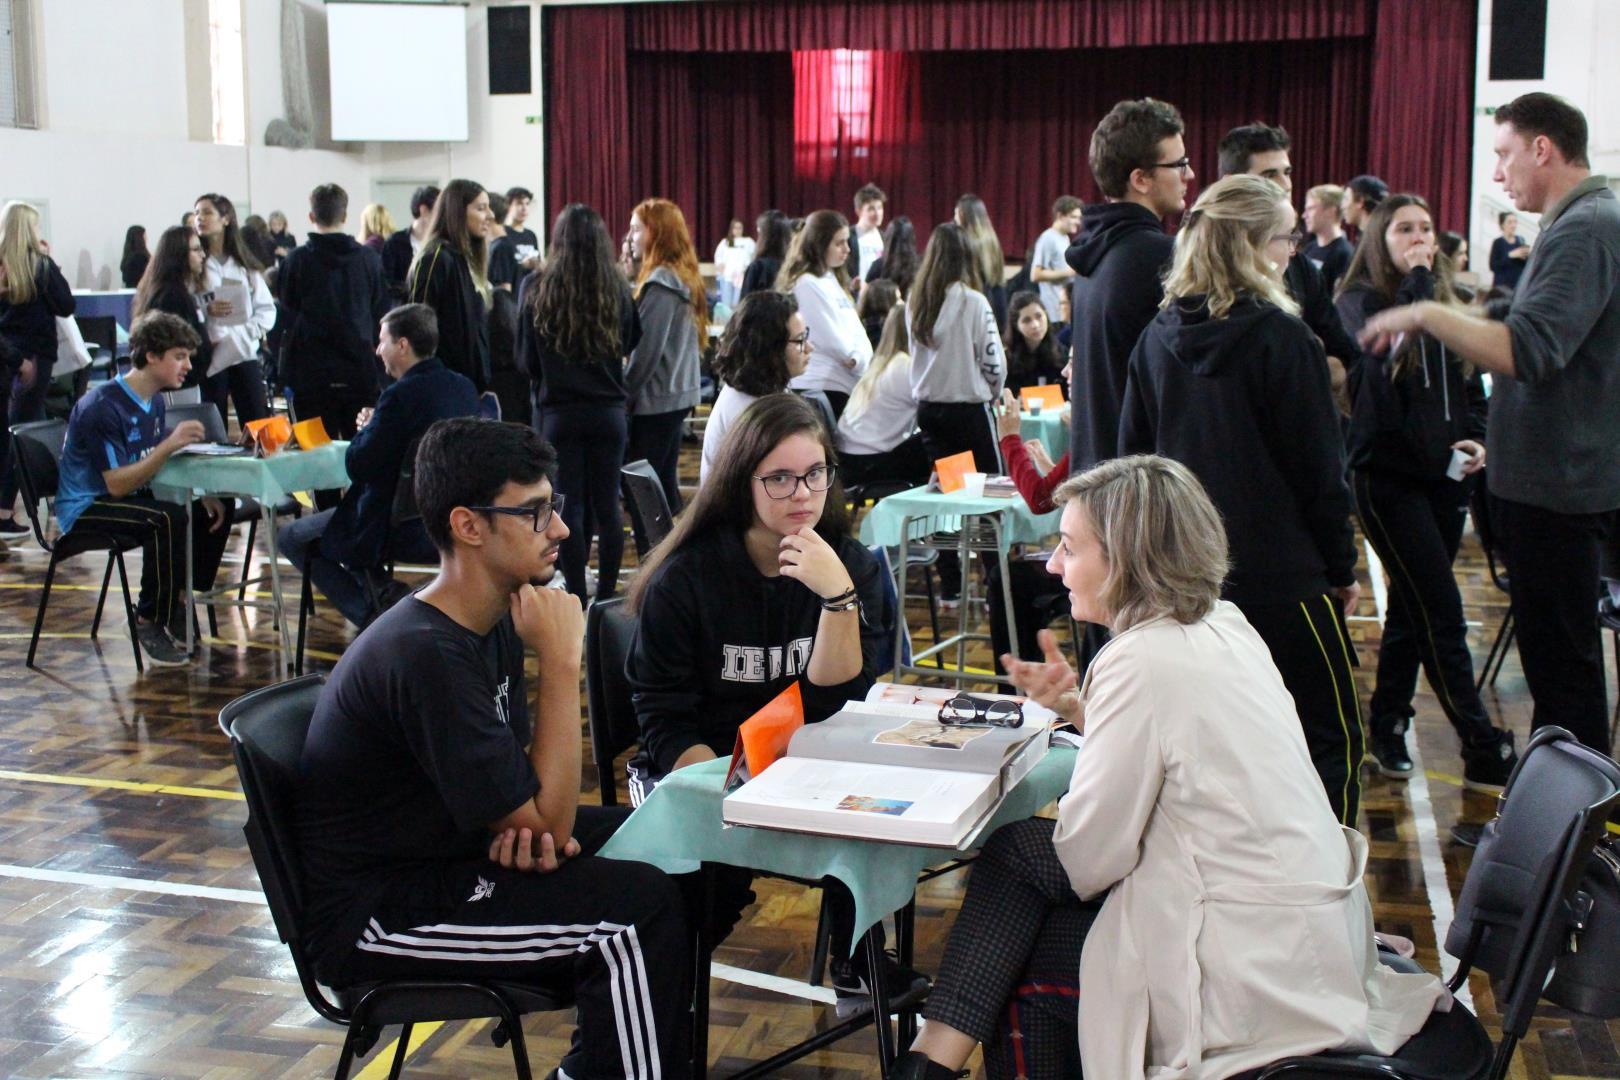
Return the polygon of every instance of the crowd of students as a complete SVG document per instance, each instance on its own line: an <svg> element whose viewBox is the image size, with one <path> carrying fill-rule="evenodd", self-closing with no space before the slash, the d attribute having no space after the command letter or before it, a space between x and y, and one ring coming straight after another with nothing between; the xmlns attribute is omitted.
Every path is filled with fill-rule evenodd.
<svg viewBox="0 0 1620 1080"><path fill-rule="evenodd" d="M637 572L627 603L638 624L626 671L643 736L629 785L637 804L670 773L729 752L739 722L794 682L814 723L871 685L898 619L875 557L852 538L845 486L926 481L931 461L966 450L984 472L1010 472L1033 510L1063 509L1060 546L1017 591L1056 594L1095 640L1084 684L1044 629L997 661L1026 692L1088 733L1057 822L1021 822L988 839L902 1077L952 1077L981 1042L990 1073L1135 1075L1161 1067L1215 1079L1327 1047L1392 1051L1446 1000L1436 979L1386 972L1374 963L1358 821L1363 728L1345 619L1358 605L1354 514L1393 584L1368 725L1373 756L1386 776L1411 775L1406 736L1420 667L1459 736L1468 786L1499 789L1516 759L1512 734L1493 725L1476 692L1453 564L1470 495L1487 499L1503 533L1536 725L1558 722L1607 751L1606 700L1593 600L1619 497L1620 208L1586 161L1584 116L1557 98L1531 93L1495 113L1498 173L1518 208L1543 214L1532 258L1506 218L1500 260L1522 272L1491 316L1465 302L1427 202L1368 176L1307 191L1303 234L1293 201L1289 134L1265 123L1235 128L1220 142L1219 179L1186 205L1194 175L1178 110L1155 99L1120 102L1095 128L1088 157L1103 203L1060 197L1013 292L984 202L966 194L923 246L872 184L856 193L854 225L835 210L763 214L751 253L734 221L715 261L730 311L711 364L721 386L707 423L697 495ZM166 458L204 435L195 420L167 429L163 393L190 385L243 423L268 413L267 384L349 441L349 491L281 532L284 551L362 631L333 671L310 732L296 805L321 975L334 983L462 970L575 985L581 1030L559 1076L682 1074L682 927L709 915L718 941L751 897L744 872L721 880L710 912L694 908L692 883L593 855L623 814L578 807L580 638L592 536L597 540L596 601L616 595L623 547L617 472L627 457L649 460L678 512L677 460L685 421L698 401L712 311L683 212L661 197L634 206L622 246L592 207L565 206L543 254L525 223L530 195L458 179L416 192L405 230L367 209L363 242L345 232L348 196L334 184L314 189L305 244L270 226L259 253L226 195L199 195L187 223L163 231L138 276L129 371L83 395L70 414L56 513L63 532L96 528L144 546L138 640L155 663L184 664L183 511L146 490ZM35 418L72 298L27 206L11 203L0 220L0 331L11 422ZM1044 381L1072 394L1071 439L1063 454L1020 438L1016 389ZM1311 885L1317 910L1263 900L1242 917L1208 909L1195 946L1162 916L1216 890L1251 897ZM828 882L841 1010L869 995L847 890ZM193 506L198 582L211 581L230 516L216 500ZM419 533L387 528L401 465L414 456ZM375 575L393 557L438 561L435 582L412 595ZM878 965L896 1000L925 995L929 979L886 956ZM1017 989L1032 977L1058 989L1038 1008ZM524 645L541 660L532 702L525 696ZM512 424L473 419L491 392ZM540 589L561 567L568 592Z"/></svg>

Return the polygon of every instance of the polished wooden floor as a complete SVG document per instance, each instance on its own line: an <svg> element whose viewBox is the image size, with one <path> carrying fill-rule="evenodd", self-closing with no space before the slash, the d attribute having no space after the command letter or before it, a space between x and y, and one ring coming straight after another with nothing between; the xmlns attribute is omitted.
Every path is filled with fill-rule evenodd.
<svg viewBox="0 0 1620 1080"><path fill-rule="evenodd" d="M136 674L122 616L113 602L96 643L87 636L103 563L87 557L64 566L54 590L36 670L23 664L47 557L28 540L0 567L0 1077L295 1077L332 1075L340 1030L318 1019L306 1004L262 900L240 831L246 813L216 715L224 701L278 678L276 636L262 612L226 614L193 667ZM1419 699L1418 743L1425 774L1411 785L1369 777L1363 825L1374 850L1368 878L1379 928L1414 938L1425 966L1437 969L1435 898L1449 904L1466 872L1469 854L1446 839L1452 822L1487 818L1492 801L1461 791L1455 738L1425 688ZM767 1056L826 1022L829 1009L817 1002L718 978L713 986L711 1053L717 1076ZM759 902L716 959L733 968L803 980L816 919L817 893L762 881ZM1620 1025L1577 1020L1546 1008L1515 1062L1515 1078L1620 1077ZM510 1076L510 1057L490 1043L487 1023L418 1027L407 1074L422 1077ZM964 885L956 874L928 885L919 898L918 966L936 966ZM1480 659L1504 612L1471 537L1458 569ZM870 1032L784 1071L784 1077L875 1077ZM1523 739L1528 731L1529 703L1515 657L1510 659L1487 705ZM529 1018L530 1056L538 1075L554 1065L566 1046L571 1019L556 1013ZM329 666L351 635L324 609L313 626L314 663ZM1379 632L1373 619L1352 624L1360 651L1363 700L1370 690ZM1489 986L1476 976L1470 990L1487 1025L1495 1021ZM389 1032L363 1075L385 1075ZM222 573L238 573L244 552L237 537ZM920 605L908 613L921 641L928 621ZM596 779L587 765L586 799L596 800ZM1424 841L1443 863L1424 868Z"/></svg>

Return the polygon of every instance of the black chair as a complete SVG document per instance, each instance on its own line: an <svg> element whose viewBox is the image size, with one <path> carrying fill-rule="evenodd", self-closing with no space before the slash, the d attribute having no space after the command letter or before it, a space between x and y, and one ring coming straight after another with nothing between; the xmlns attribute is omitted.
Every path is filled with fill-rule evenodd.
<svg viewBox="0 0 1620 1080"><path fill-rule="evenodd" d="M165 416L167 427L171 430L185 420L195 420L202 424L206 441L217 444L230 443L227 427L215 404L197 401L170 404L166 407ZM245 550L237 594L238 601L245 599L257 529L262 516L262 505L252 498L243 496L235 499L236 505L231 521L232 525L248 525ZM302 507L295 498L289 496L275 506L275 517L301 517ZM211 634L217 636L217 616L213 605L207 605L207 615Z"/></svg>
<svg viewBox="0 0 1620 1080"><path fill-rule="evenodd" d="M588 720L593 759L597 769L603 806L619 806L615 761L622 753L638 744L640 733L625 669L635 629L635 619L626 609L624 597L595 602L587 613L584 647L586 668Z"/></svg>
<svg viewBox="0 0 1620 1080"><path fill-rule="evenodd" d="M363 575L371 610L375 614L384 610L389 600L397 600L400 593L392 590L394 566L393 544L400 527L421 519L415 496L414 481L416 454L420 440L419 436L407 445L396 481L384 551L388 553L382 566L366 570ZM312 577L306 564L301 583L298 627L293 672L300 676L303 672L308 616L315 610ZM322 557L317 544L312 546L307 557L310 562Z"/></svg>
<svg viewBox="0 0 1620 1080"><path fill-rule="evenodd" d="M829 434L835 435L838 427L838 418L830 400L825 392L821 390L795 390L794 392L813 404L826 427Z"/></svg>
<svg viewBox="0 0 1620 1080"><path fill-rule="evenodd" d="M638 558L642 558L668 535L673 526L673 516L661 483L654 469L644 458L624 465L621 469L621 489L630 516L633 536Z"/></svg>
<svg viewBox="0 0 1620 1080"><path fill-rule="evenodd" d="M304 895L295 835L292 826L292 796L302 750L325 677L316 673L257 690L230 701L220 713L219 724L229 737L249 813L244 833L280 939L288 946L307 1001L322 1018L348 1028L334 1077L345 1080L356 1056L368 1054L386 1025L403 1025L389 1077L400 1075L414 1022L498 1018L492 1037L498 1047L510 1041L516 1073L521 1080L532 1080L520 1018L525 1013L570 1008L572 999L530 985L478 980L442 979L399 979L332 988L330 996L317 980L304 936Z"/></svg>
<svg viewBox="0 0 1620 1080"><path fill-rule="evenodd" d="M1612 606L1599 606L1599 619L1600 631L1610 631L1616 663L1616 670L1620 672L1620 613L1616 612ZM1617 698L1611 721L1610 742L1612 750L1617 731L1620 730L1620 692L1617 692Z"/></svg>
<svg viewBox="0 0 1620 1080"><path fill-rule="evenodd" d="M1507 783L1498 817L1487 826L1463 886L1444 947L1459 960L1459 970L1447 986L1456 990L1476 966L1494 977L1503 1038L1493 1055L1488 1035L1473 1016L1455 1002L1450 1013L1433 1013L1425 1027L1394 1055L1324 1054L1276 1063L1261 1072L1261 1080L1293 1076L1410 1078L1414 1080L1498 1080L1506 1076L1517 1043L1525 1035L1558 958L1570 951L1572 935L1580 929L1591 901L1578 891L1591 849L1604 834L1609 816L1620 804L1620 764L1581 745L1566 729L1548 726L1536 731Z"/></svg>
<svg viewBox="0 0 1620 1080"><path fill-rule="evenodd" d="M109 378L117 373L118 325L114 316L74 316L82 337L91 350L91 371L100 372L103 378Z"/></svg>
<svg viewBox="0 0 1620 1080"><path fill-rule="evenodd" d="M137 618L129 588L123 552L140 549L140 542L121 539L86 527L76 528L50 542L47 535L48 518L42 518L42 501L56 497L59 480L59 470L67 429L66 421L50 420L17 424L10 430L21 493L37 541L50 557L25 665L32 668L57 567L64 560L95 551L107 551L108 559L90 632L93 641L98 633L112 572L116 564L121 583L129 633L138 672L144 673L144 663L136 632Z"/></svg>
<svg viewBox="0 0 1620 1080"><path fill-rule="evenodd" d="M1499 561L1501 552L1490 514L1489 499L1482 476L1478 485L1470 498L1469 512L1486 558L1490 578L1495 587L1508 596L1509 606L1502 623L1478 675L1476 689L1482 691L1488 685L1494 686L1508 651L1513 644L1516 632L1516 621L1512 601L1511 582L1504 563Z"/></svg>

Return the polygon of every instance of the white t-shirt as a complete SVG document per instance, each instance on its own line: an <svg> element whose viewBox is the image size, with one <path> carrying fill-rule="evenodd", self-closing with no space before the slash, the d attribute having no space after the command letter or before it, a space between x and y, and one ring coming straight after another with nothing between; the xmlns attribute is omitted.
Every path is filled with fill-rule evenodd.
<svg viewBox="0 0 1620 1080"><path fill-rule="evenodd" d="M858 316L853 298L840 284L836 276L829 272L818 277L807 273L798 278L792 291L799 305L799 312L809 333L812 350L806 371L790 383L791 389L831 391L848 394L865 370L873 354L872 344Z"/></svg>
<svg viewBox="0 0 1620 1080"><path fill-rule="evenodd" d="M756 245L755 240L744 235L734 246L723 239L716 249L714 260L717 276L735 285L740 286L747 267L753 259Z"/></svg>
<svg viewBox="0 0 1620 1080"><path fill-rule="evenodd" d="M1032 258L1032 267L1048 270L1061 270L1066 268L1065 255L1070 242L1068 237L1050 226L1037 239ZM1050 321L1055 324L1061 321L1061 297L1067 285L1060 282L1042 281L1037 283L1041 300Z"/></svg>
<svg viewBox="0 0 1620 1080"><path fill-rule="evenodd" d="M727 385L723 385L712 408L705 426L700 465L700 487L715 463L720 446L729 428L736 419L756 398Z"/></svg>
<svg viewBox="0 0 1620 1080"><path fill-rule="evenodd" d="M876 260L881 257L884 251L884 245L880 229L875 228L863 233L856 231L856 238L859 254L859 267L860 273L863 279L867 272Z"/></svg>

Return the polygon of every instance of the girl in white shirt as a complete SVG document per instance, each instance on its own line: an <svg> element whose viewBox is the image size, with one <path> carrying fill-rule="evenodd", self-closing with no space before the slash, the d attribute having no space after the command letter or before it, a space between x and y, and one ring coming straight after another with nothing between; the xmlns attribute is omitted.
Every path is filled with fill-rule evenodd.
<svg viewBox="0 0 1620 1080"><path fill-rule="evenodd" d="M755 253L755 241L747 235L742 220L734 219L730 222L727 236L718 245L714 257L715 270L721 301L734 309L738 302L744 274Z"/></svg>
<svg viewBox="0 0 1620 1080"><path fill-rule="evenodd" d="M850 393L872 358L873 348L857 314L846 268L850 251L850 232L846 219L834 210L817 210L808 216L805 226L794 240L777 281L777 289L794 294L814 347L806 372L792 381L791 389L825 391L836 415L841 414Z"/></svg>
<svg viewBox="0 0 1620 1080"><path fill-rule="evenodd" d="M926 482L931 468L917 428L917 405L911 391L911 358L908 352L907 310L904 303L897 303L888 313L871 365L856 385L839 420L836 439L841 473L847 486L881 484L919 485Z"/></svg>
<svg viewBox="0 0 1620 1080"><path fill-rule="evenodd" d="M998 399L1005 379L1004 356L994 313L986 297L969 284L976 281L972 250L962 228L948 222L934 228L909 301L912 348L911 390L918 404L918 422L930 462L971 449L979 472L1002 473L992 402Z"/></svg>
<svg viewBox="0 0 1620 1080"><path fill-rule="evenodd" d="M210 367L201 382L203 397L216 405L224 422L228 423L227 403L233 401L239 422L244 424L270 415L263 368L259 355L260 346L276 321L276 308L260 264L247 249L240 234L236 211L228 197L211 192L196 199L194 224L207 256L205 265L206 329L212 348Z"/></svg>
<svg viewBox="0 0 1620 1080"><path fill-rule="evenodd" d="M759 397L786 392L790 380L805 371L811 348L809 336L793 295L767 291L746 296L727 324L714 361L714 371L723 384L705 425L700 470L700 487L713 470L726 434L737 418Z"/></svg>

